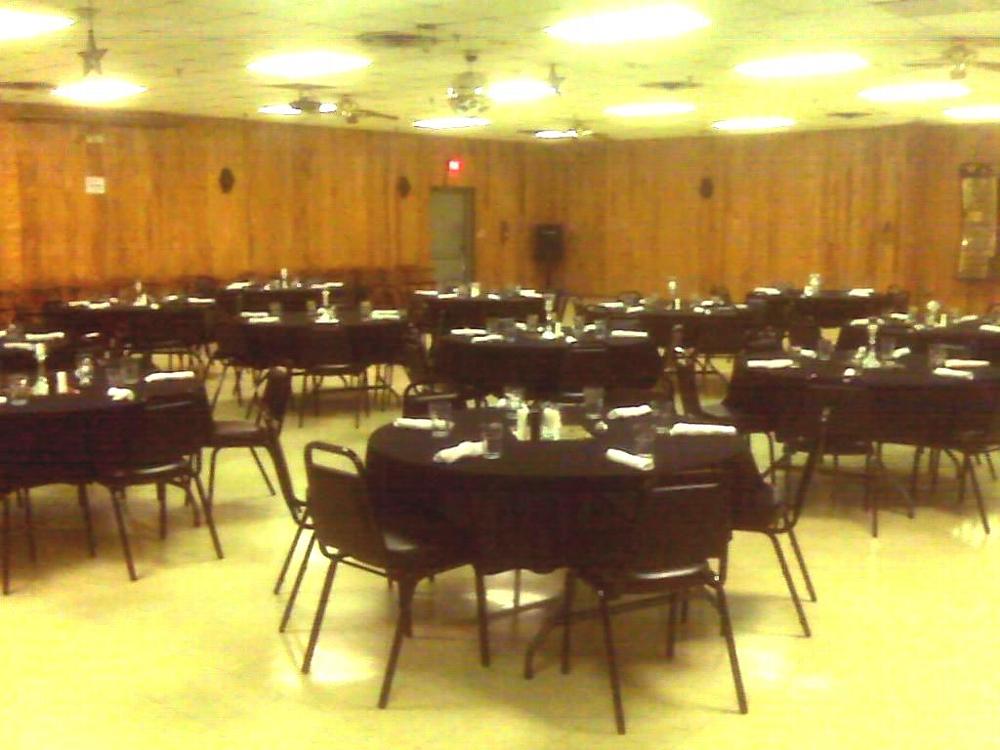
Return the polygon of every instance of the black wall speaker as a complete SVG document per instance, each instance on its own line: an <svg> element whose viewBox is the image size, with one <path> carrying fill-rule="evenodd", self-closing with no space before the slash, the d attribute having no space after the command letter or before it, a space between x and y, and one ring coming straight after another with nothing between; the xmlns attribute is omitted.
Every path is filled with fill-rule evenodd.
<svg viewBox="0 0 1000 750"><path fill-rule="evenodd" d="M534 256L536 261L548 264L556 263L563 259L565 250L563 225L559 224L540 224L535 226L535 235Z"/></svg>

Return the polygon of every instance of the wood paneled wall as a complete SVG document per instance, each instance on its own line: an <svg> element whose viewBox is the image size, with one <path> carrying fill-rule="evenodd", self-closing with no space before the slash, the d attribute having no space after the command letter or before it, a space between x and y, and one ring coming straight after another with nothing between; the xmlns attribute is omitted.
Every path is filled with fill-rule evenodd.
<svg viewBox="0 0 1000 750"><path fill-rule="evenodd" d="M568 254L556 277L562 286L581 293L603 294L622 290L661 291L667 276L677 276L688 293L722 283L739 296L754 285L779 281L803 284L808 273L819 270L828 286L900 286L972 309L1000 296L1000 284L960 282L955 279L960 228L959 164L981 160L1000 167L1000 127L909 125L876 129L645 141L532 144L227 120L179 118L177 127L151 128L5 121L0 110L0 285L6 288L90 282L113 277L156 279L203 272L226 278L248 270L429 264L428 199L433 186L458 185L475 188L477 275L487 284L540 282L531 254L533 225L562 222L568 231ZM107 195L85 195L82 184L89 173L107 177ZM234 191L223 195L216 180L225 166L237 176ZM449 179L444 164L453 155L465 159L464 173ZM402 175L412 183L412 194L401 200L395 186ZM703 198L698 189L705 178L712 181L713 195ZM91 132L101 133L104 143L87 143Z"/></svg>

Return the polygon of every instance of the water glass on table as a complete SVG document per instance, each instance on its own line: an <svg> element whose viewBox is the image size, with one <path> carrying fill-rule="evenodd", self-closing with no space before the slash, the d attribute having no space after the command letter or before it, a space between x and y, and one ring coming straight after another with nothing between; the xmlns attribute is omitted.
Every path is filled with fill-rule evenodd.
<svg viewBox="0 0 1000 750"><path fill-rule="evenodd" d="M603 416L604 406L604 388L600 386L585 386L583 389L583 397L584 413L587 418L594 419L598 419Z"/></svg>
<svg viewBox="0 0 1000 750"><path fill-rule="evenodd" d="M932 344L928 346L928 364L931 369L935 369L944 366L948 356L948 351L946 347L939 344Z"/></svg>
<svg viewBox="0 0 1000 750"><path fill-rule="evenodd" d="M498 459L502 456L503 448L503 441L504 427L502 423L495 421L490 421L483 425L482 432L482 438L484 446L483 458L490 460Z"/></svg>
<svg viewBox="0 0 1000 750"><path fill-rule="evenodd" d="M653 458L656 435L656 430L655 425L651 422L646 420L636 421L632 428L633 444L633 451L635 455L645 458Z"/></svg>
<svg viewBox="0 0 1000 750"><path fill-rule="evenodd" d="M8 384L9 403L14 406L20 406L26 404L31 393L31 388L28 377L22 376L14 376Z"/></svg>
<svg viewBox="0 0 1000 750"><path fill-rule="evenodd" d="M452 427L452 402L445 400L432 401L429 406L429 415L432 422L431 433L432 437L445 437L449 435Z"/></svg>
<svg viewBox="0 0 1000 750"><path fill-rule="evenodd" d="M676 410L673 400L668 398L664 398L655 400L652 405L653 409L653 425L656 434L667 434L676 420Z"/></svg>

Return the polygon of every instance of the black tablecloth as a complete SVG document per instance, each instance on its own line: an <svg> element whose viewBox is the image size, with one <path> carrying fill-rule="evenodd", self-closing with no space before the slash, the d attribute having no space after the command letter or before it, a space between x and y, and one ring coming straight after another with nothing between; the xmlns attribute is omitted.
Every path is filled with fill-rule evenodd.
<svg viewBox="0 0 1000 750"><path fill-rule="evenodd" d="M748 304L751 300L762 302L765 306L768 322L785 328L790 320L811 317L819 327L837 327L845 324L854 319L881 314L890 310L894 302L893 296L886 293L876 293L866 296L851 296L846 291L830 290L821 291L812 296L804 296L801 290L790 290L777 295L769 295L752 292L747 295Z"/></svg>
<svg viewBox="0 0 1000 750"><path fill-rule="evenodd" d="M234 314L244 311L269 311L271 304L280 304L283 312L306 312L309 301L318 306L322 303L323 289L310 286L302 286L286 288L267 288L257 285L239 289L222 289L215 296L221 310L228 314ZM356 305L355 290L346 285L327 288L331 305Z"/></svg>
<svg viewBox="0 0 1000 750"><path fill-rule="evenodd" d="M467 458L451 464L433 463L434 452L467 439L478 440L483 421L500 419L496 411L484 410L456 413L456 425L450 437L434 438L428 432L384 426L375 431L368 442L367 463L370 489L381 517L432 516L456 526L469 540L485 572L498 572L520 566L543 573L567 565L581 565L601 556L597 553L611 534L628 529L636 495L652 477L665 480L682 472L715 468L727 475L727 492L750 492L758 486L759 478L745 442L736 436L658 437L655 449L656 470L644 473L610 461L603 455L608 447L631 447L625 424L602 437L575 441L521 442L506 433L503 456L499 459Z"/></svg>
<svg viewBox="0 0 1000 750"><path fill-rule="evenodd" d="M424 329L436 333L446 333L454 328L469 327L484 327L488 318L512 318L523 322L528 315L537 315L540 321L545 322L544 297L505 296L495 299L486 294L475 297L447 297L443 299L438 297L414 294L412 301L414 307L422 310L421 318Z"/></svg>
<svg viewBox="0 0 1000 750"><path fill-rule="evenodd" d="M217 308L215 304L195 304L179 301L160 303L156 307L113 304L109 307L92 308L68 305L64 303L47 304L43 310L46 326L51 329L64 331L72 338L77 339L90 332L97 332L109 339L113 338L123 345L140 348L150 348L160 342L179 340L192 345L203 344L210 341Z"/></svg>
<svg viewBox="0 0 1000 750"><path fill-rule="evenodd" d="M602 385L606 387L650 388L658 381L662 370L661 358L652 338L583 338L572 345L563 339L547 340L521 333L510 341L473 343L471 336L447 335L439 338L432 353L435 373L440 379L489 391L499 389L506 385L524 386L537 395L550 395L565 390L576 390L586 385Z"/></svg>
<svg viewBox="0 0 1000 750"><path fill-rule="evenodd" d="M697 311L692 308L676 309L654 306L644 306L642 310L628 312L628 308L611 308L599 304L587 306L584 310L584 317L588 322L599 319L609 320L613 328L615 320L636 321L641 329L649 332L658 347L669 347L673 345L672 333L674 326L680 325L682 329L681 345L706 353L719 354L734 354L740 350L753 323L752 312L744 306L706 307Z"/></svg>

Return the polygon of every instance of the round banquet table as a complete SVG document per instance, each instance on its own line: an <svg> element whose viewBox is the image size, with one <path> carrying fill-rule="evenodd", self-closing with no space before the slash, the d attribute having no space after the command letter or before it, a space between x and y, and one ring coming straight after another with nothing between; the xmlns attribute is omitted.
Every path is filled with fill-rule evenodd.
<svg viewBox="0 0 1000 750"><path fill-rule="evenodd" d="M485 293L475 297L448 294L444 295L433 295L414 293L411 303L414 309L419 310L422 328L430 332L437 333L447 332L454 328L469 327L480 328L485 326L488 318L511 318L521 321L525 321L528 315L537 315L540 321L544 322L546 317L543 296L504 295Z"/></svg>
<svg viewBox="0 0 1000 750"><path fill-rule="evenodd" d="M314 315L307 313L284 313L277 322L251 323L249 318L238 318L239 328L245 337L249 357L261 368L290 363L294 364L310 361L310 347L323 338L329 339L344 338L351 363L361 365L387 364L400 362L408 325L404 316L398 319L372 319L363 317L357 310L339 311L339 323L317 323Z"/></svg>
<svg viewBox="0 0 1000 750"><path fill-rule="evenodd" d="M194 303L178 300L159 303L155 306L138 306L125 304L91 307L83 305L72 305L60 302L46 304L43 313L47 328L64 331L73 338L78 338L87 333L96 332L109 339L114 338L129 346L140 347L154 344L158 341L180 337L188 344L205 344L210 341L217 307L214 302Z"/></svg>
<svg viewBox="0 0 1000 750"><path fill-rule="evenodd" d="M511 340L483 342L473 342L473 336L451 334L439 337L432 352L435 373L438 378L452 383L471 386L484 391L497 391L508 385L521 386L537 396L553 395L561 391L576 390L588 385L629 388L652 388L662 373L661 357L652 338L584 337L574 343L569 343L563 338L549 340L519 331Z"/></svg>
<svg viewBox="0 0 1000 750"><path fill-rule="evenodd" d="M699 349L713 350L712 342L720 341L724 338L742 343L753 322L753 312L745 306L699 306L676 309L663 306L649 305L631 307L610 307L600 304L586 306L584 316L588 322L599 319L636 320L641 329L649 332L658 347L670 347L675 345L672 335L675 326L680 325L682 329L682 346ZM736 353L742 346L736 346L730 353Z"/></svg>
<svg viewBox="0 0 1000 750"><path fill-rule="evenodd" d="M971 369L974 378L970 380L935 375L923 357L909 356L899 366L865 370L839 357L825 362L807 358L798 359L793 367L777 369L748 368L744 357L737 361L726 399L726 405L760 414L772 432L780 428L786 411L800 407L802 391L812 385L839 385L865 392L870 413L863 415L875 431L871 438L883 442L926 446L968 430L985 429L1000 402L1000 367L991 366ZM753 356L754 360L773 358L795 358L783 353L769 357ZM844 376L847 367L853 367L857 375Z"/></svg>
<svg viewBox="0 0 1000 750"><path fill-rule="evenodd" d="M503 419L496 410L483 409L455 413L455 427L449 437L433 438L428 431L382 426L370 436L367 452L367 473L372 499L381 517L430 518L449 523L469 540L478 563L487 574L521 567L541 573L598 559L609 535L628 532L635 496L650 479L662 480L695 470L719 470L727 479L727 487L734 493L749 492L761 483L745 440L736 436L657 436L654 471L646 473L608 460L604 454L608 447L630 448L629 420L609 420L609 430L601 436L575 440L521 442L505 430L503 453L499 459L465 458L450 464L433 462L434 452L464 440L478 440L483 421Z"/></svg>
<svg viewBox="0 0 1000 750"><path fill-rule="evenodd" d="M747 296L747 301L763 302L765 309L765 315L769 323L785 328L790 320L811 317L819 327L838 327L858 318L880 315L891 310L895 302L893 295L886 293L875 293L865 296L853 296L842 290L823 290L812 296L804 296L801 290L788 290L776 295L772 295L750 292Z"/></svg>
<svg viewBox="0 0 1000 750"><path fill-rule="evenodd" d="M321 306L324 289L328 291L331 304L355 304L354 293L346 284L338 282L329 282L306 285L292 286L285 288L274 288L262 285L254 285L247 287L221 289L215 296L220 309L228 314L234 314L244 311L268 311L274 303L280 305L283 312L306 312L309 301Z"/></svg>

